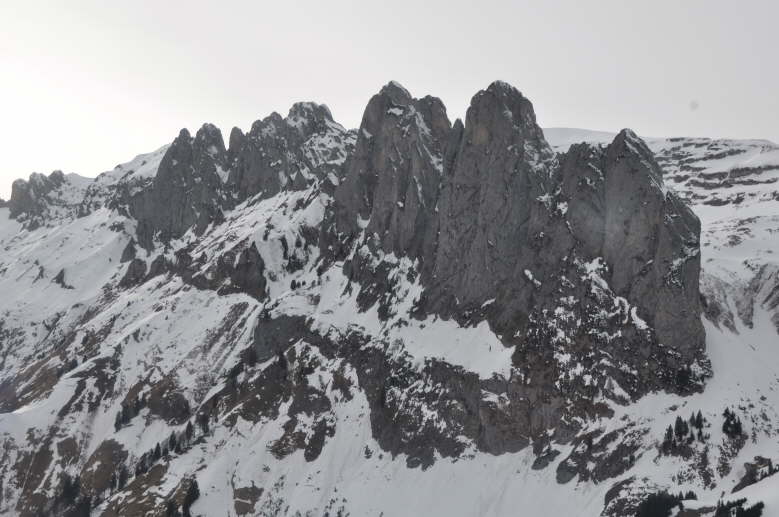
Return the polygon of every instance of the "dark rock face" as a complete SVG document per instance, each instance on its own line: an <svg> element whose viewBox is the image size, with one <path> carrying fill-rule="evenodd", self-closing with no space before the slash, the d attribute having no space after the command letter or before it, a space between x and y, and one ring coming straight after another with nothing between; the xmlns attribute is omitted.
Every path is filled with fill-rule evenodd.
<svg viewBox="0 0 779 517"><path fill-rule="evenodd" d="M226 165L227 156L220 131L214 125L206 124L201 128L193 139L187 130L183 129L168 150L161 162L156 176L150 188L143 190L131 197L128 204L130 214L138 220L137 236L139 244L146 249L152 249L155 236L163 242L179 237L192 227L198 236L212 223L223 221L222 207L230 206L229 199L226 195L218 171Z"/></svg>
<svg viewBox="0 0 779 517"><path fill-rule="evenodd" d="M527 315L534 284L522 273L527 270L538 276L539 269L536 264L549 247L562 251L570 247L571 238L560 231L560 225L549 221L552 215L538 199L550 192L555 157L536 123L532 105L513 87L498 82L473 97L461 136L451 141L447 153L451 158L451 166L446 170L439 203L439 238L432 281L431 310L447 314L475 309L498 294L499 302L505 301L500 295L510 289L510 296L514 301L505 300ZM540 234L543 230L553 237L542 243Z"/></svg>
<svg viewBox="0 0 779 517"><path fill-rule="evenodd" d="M10 217L26 221L28 229L32 230L40 226L42 217L46 213L48 206L48 195L57 189L65 183L64 174L60 171L54 171L48 176L37 173L30 174L29 182L20 179L13 182L11 197L7 203L10 210Z"/></svg>
<svg viewBox="0 0 779 517"><path fill-rule="evenodd" d="M768 311L775 311L779 304L779 267L772 265L763 265L747 287L747 299L741 311L742 320L749 326L753 327L754 308L756 304L764 309ZM771 318L772 323L779 333L779 313L774 312Z"/></svg>
<svg viewBox="0 0 779 517"><path fill-rule="evenodd" d="M598 149L582 144L571 148L562 165L562 197L568 200L568 221L584 252L589 256L602 256L610 267L610 275L606 278L614 292L638 306L640 315L653 327L660 342L677 347L688 357L702 351L704 334L699 316L701 312L699 290L700 255L699 250L700 223L689 208L663 186L662 172L648 148L632 131L623 130L606 149Z"/></svg>
<svg viewBox="0 0 779 517"><path fill-rule="evenodd" d="M251 245L241 251L238 256L237 260L228 273L231 283L232 288L250 295L258 299L264 299L266 295L266 281L264 275L265 265L254 242Z"/></svg>
<svg viewBox="0 0 779 517"><path fill-rule="evenodd" d="M129 264L125 274L119 285L122 287L129 287L141 284L145 280L147 268L145 261L135 258Z"/></svg>
<svg viewBox="0 0 779 517"><path fill-rule="evenodd" d="M361 232L360 220L368 221L365 230L366 239L386 252L423 260L431 255L434 243L435 211L442 171L444 146L451 128L444 106L439 99L429 96L422 99L415 99L397 83L390 83L370 100L363 117L354 154L348 165L344 181L335 194L336 222L339 232L352 237Z"/></svg>
<svg viewBox="0 0 779 517"><path fill-rule="evenodd" d="M264 197L270 197L285 189L298 190L306 188L314 181L336 170L346 157L346 152L351 150L353 135L333 121L330 111L326 106L308 102L294 104L286 118L276 113L254 123L246 135L236 128L231 131L228 155L230 172L228 182L238 199L242 200L260 194Z"/></svg>
<svg viewBox="0 0 779 517"><path fill-rule="evenodd" d="M270 315L259 320L255 332L254 346L260 362L281 354L290 358L288 349L301 339L330 359L336 359L355 369L358 382L353 386L343 379L339 389L350 399L352 389L363 391L369 403L372 434L384 450L392 455L407 454L407 466L427 468L434 463L436 454L445 457L455 457L464 452L463 436L479 442L481 449L497 454L509 450L516 451L528 444L527 438L516 434L506 441L489 443L480 436L487 426L479 425L482 419L499 418L497 407L480 407L481 386L477 375L438 361L432 362L419 372L405 359L388 357L381 346L372 346L370 337L357 332L334 339L330 336L323 336L307 327L304 317L274 316ZM300 399L310 413L320 414L330 409L317 404L318 399L310 394ZM441 422L426 421L424 410L426 406L441 416ZM307 378L301 375L285 376L285 380ZM293 358L287 367L291 370L296 369Z"/></svg>
<svg viewBox="0 0 779 517"><path fill-rule="evenodd" d="M189 404L185 396L172 385L163 381L153 386L148 397L148 406L151 414L158 416L165 421L174 425L179 425L186 422L191 414Z"/></svg>
<svg viewBox="0 0 779 517"><path fill-rule="evenodd" d="M337 239L323 239L323 252L345 256L344 270L359 287L358 301L364 309L378 302L380 315L390 315L397 265L384 259L383 252L417 259L423 292L417 304L421 313L452 317L464 323L487 319L507 346L514 346L514 363L518 375L506 385L491 387L509 400L501 411L481 411L477 442L483 450L498 452L521 449L532 441L543 450L546 430L556 428L554 440L565 444L579 430L564 423L566 414L588 418L608 413L608 406L591 403L597 392L622 403L657 388L685 392L698 389L677 373L703 357L704 332L700 322L699 279L699 222L692 212L662 186L662 172L643 142L626 129L605 149L581 144L559 158L551 151L536 123L532 105L514 87L498 82L474 96L463 126L458 120L450 130L441 110L423 108L405 90L390 84L371 100L365 114L356 149L342 184L336 189L332 215ZM613 362L627 367L599 368L590 382L571 370L574 364L593 365ZM405 126L394 118L413 109L421 114L418 119L434 131L419 131L423 124ZM409 202L409 183L421 186ZM433 153L419 153L422 144Z"/></svg>
<svg viewBox="0 0 779 517"><path fill-rule="evenodd" d="M65 277L65 269L61 269L59 273L57 274L53 280L53 282L57 284L66 289L73 289L73 287L66 282Z"/></svg>
<svg viewBox="0 0 779 517"><path fill-rule="evenodd" d="M271 318L264 316L260 318L254 331L254 341L252 345L257 353L257 357L260 362L267 360L286 350L292 340L297 339L303 334L302 330L306 328L304 317L286 317Z"/></svg>
<svg viewBox="0 0 779 517"><path fill-rule="evenodd" d="M123 263L128 262L136 257L135 239L132 237L123 250L120 260Z"/></svg>
<svg viewBox="0 0 779 517"><path fill-rule="evenodd" d="M242 292L261 300L267 297L265 273L265 264L254 242L248 245L245 241L234 249L228 250L221 254L205 271L201 271L204 261L204 256L193 259L190 255L190 250L183 248L177 251L175 259L172 263L167 261L163 255L158 256L152 264L149 273L149 277L168 272L172 272L199 289L215 290L220 295Z"/></svg>
<svg viewBox="0 0 779 517"><path fill-rule="evenodd" d="M276 113L254 123L247 135L236 127L231 131L228 150L224 145L221 132L211 124L204 124L193 139L185 128L169 147L150 186L132 195L120 193L114 205L120 208L126 205L130 215L138 220L137 241L145 249L153 248L155 238L164 243L180 237L190 229L200 236L210 224L219 224L224 221L223 211L233 208L236 204L258 195L263 198L272 196L283 190L303 190L329 175L338 179L341 166L353 149L354 134L334 122L327 106L310 103L296 103L285 119Z"/></svg>
<svg viewBox="0 0 779 517"><path fill-rule="evenodd" d="M164 255L158 255L152 262L149 267L149 270L146 278L149 279L161 275L165 273L170 269L167 261Z"/></svg>

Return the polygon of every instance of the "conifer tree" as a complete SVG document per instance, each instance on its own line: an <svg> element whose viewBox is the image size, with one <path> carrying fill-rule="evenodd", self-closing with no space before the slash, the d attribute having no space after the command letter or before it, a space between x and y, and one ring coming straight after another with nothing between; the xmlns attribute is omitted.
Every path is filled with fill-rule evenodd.
<svg viewBox="0 0 779 517"><path fill-rule="evenodd" d="M686 422L679 416L677 416L674 427L674 430L677 440L681 441L687 433L688 428Z"/></svg>
<svg viewBox="0 0 779 517"><path fill-rule="evenodd" d="M669 445L673 443L674 437L674 433L673 429L671 425L670 424L666 430L664 440L664 445L667 444Z"/></svg>
<svg viewBox="0 0 779 517"><path fill-rule="evenodd" d="M185 517L191 517L190 508L193 503L199 498L200 494L198 485L197 480L193 478L189 486L184 498L182 502L182 512Z"/></svg>
<svg viewBox="0 0 779 517"><path fill-rule="evenodd" d="M129 475L126 465L122 464L119 470L119 475L117 481L117 485L120 490L124 488L127 482Z"/></svg>
<svg viewBox="0 0 779 517"><path fill-rule="evenodd" d="M177 504L172 500L168 500L166 504L166 517L174 517L178 515L178 513Z"/></svg>

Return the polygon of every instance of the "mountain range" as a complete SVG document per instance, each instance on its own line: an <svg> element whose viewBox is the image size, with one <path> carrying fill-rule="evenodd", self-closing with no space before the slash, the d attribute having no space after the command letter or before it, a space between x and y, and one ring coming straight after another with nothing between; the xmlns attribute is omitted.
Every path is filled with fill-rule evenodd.
<svg viewBox="0 0 779 517"><path fill-rule="evenodd" d="M722 505L779 516L779 476L774 476L779 420L779 146L768 141L640 137L628 129L613 133L564 128L540 129L531 102L512 86L498 80L474 95L464 120L449 121L444 104L434 97L417 98L393 81L369 100L358 130L341 127L324 105L304 101L224 137L218 128L206 123L193 135L184 128L171 143L91 179L58 171L13 182L11 198L0 205L0 515L490 515L631 516L654 509L687 516L722 515Z"/></svg>

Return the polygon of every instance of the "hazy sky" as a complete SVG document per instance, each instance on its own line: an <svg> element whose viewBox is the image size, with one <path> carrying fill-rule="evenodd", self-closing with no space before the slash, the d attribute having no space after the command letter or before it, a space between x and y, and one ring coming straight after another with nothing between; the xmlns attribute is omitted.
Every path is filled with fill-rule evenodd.
<svg viewBox="0 0 779 517"><path fill-rule="evenodd" d="M181 127L195 129L207 120L220 126L226 136L233 125L248 129L252 121L275 111L285 114L294 100L314 100L328 105L339 123L356 128L367 100L392 78L401 82L416 96L431 94L442 98L452 119L463 116L471 96L497 78L511 82L533 101L541 125L613 130L629 126L642 135L766 138L779 142L779 1L538 1L405 1L379 2L334 0L310 2L88 1L0 1L0 140L3 146L0 164L0 197L8 197L13 179L56 169L92 176L171 141Z"/></svg>

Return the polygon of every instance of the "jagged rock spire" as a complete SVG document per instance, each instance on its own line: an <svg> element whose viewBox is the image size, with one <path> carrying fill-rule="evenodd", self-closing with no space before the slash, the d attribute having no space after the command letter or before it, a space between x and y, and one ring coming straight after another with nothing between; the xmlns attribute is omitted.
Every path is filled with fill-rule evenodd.
<svg viewBox="0 0 779 517"><path fill-rule="evenodd" d="M450 311L456 305L479 306L498 292L514 277L517 264L530 261L533 251L528 245L533 237L531 230L538 197L547 193L554 164L554 156L536 122L532 105L519 91L503 82L494 82L485 90L478 92L472 99L461 136L450 144L451 167L446 170L439 203L439 219L440 229L433 282L438 310Z"/></svg>
<svg viewBox="0 0 779 517"><path fill-rule="evenodd" d="M11 196L7 204L10 209L10 218L24 218L27 228L31 230L37 228L41 223L42 216L48 208L49 203L48 196L62 186L66 180L62 171L56 170L48 176L38 173L32 173L27 181L20 179L13 181Z"/></svg>
<svg viewBox="0 0 779 517"><path fill-rule="evenodd" d="M151 187L136 194L129 201L130 212L139 222L137 233L139 245L150 250L156 235L164 242L181 236L192 227L198 235L202 233L209 224L222 221L222 210L228 200L223 194L222 183L216 169L224 164L226 154L220 130L210 124L204 124L193 139L187 129L182 129L167 151L161 162Z"/></svg>
<svg viewBox="0 0 779 517"><path fill-rule="evenodd" d="M605 150L576 145L558 162L537 124L532 104L515 88L498 80L473 97L464 122L450 126L441 102L434 98L414 99L405 88L392 81L371 99L363 117L354 154L348 165L343 183L336 189L334 208L336 226L341 235L361 236L370 247L420 260L426 290L423 296L427 311L445 316L478 313L487 301L497 299L491 318L496 327L514 331L525 328L530 314L541 306L553 309L560 275L574 274L575 263L603 258L612 291L637 305L641 316L657 327L659 341L685 350L688 358L696 354L703 341L703 331L696 315L700 313L697 291L699 260L697 253L699 228L696 217L663 187L661 171L648 148L632 131L623 130ZM376 282L372 264L356 255L350 265L351 277Z"/></svg>
<svg viewBox="0 0 779 517"><path fill-rule="evenodd" d="M443 168L443 152L451 127L442 102L435 97L413 98L407 90L394 81L384 86L369 102L362 119L354 154L348 165L343 183L336 193L337 226L341 232L356 235L361 227L360 219L366 223L365 235L386 251L421 258L431 252L434 236L430 232L435 226L435 209Z"/></svg>

